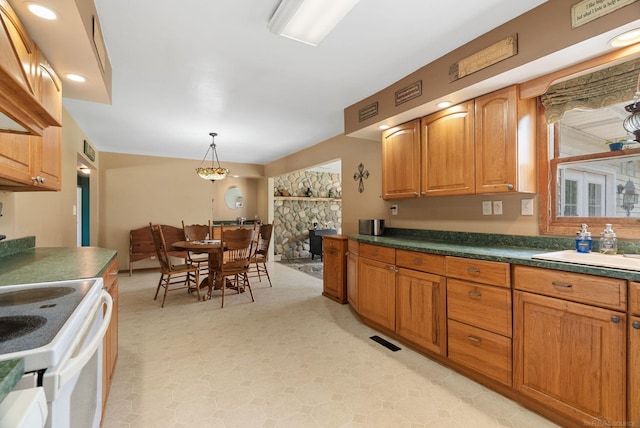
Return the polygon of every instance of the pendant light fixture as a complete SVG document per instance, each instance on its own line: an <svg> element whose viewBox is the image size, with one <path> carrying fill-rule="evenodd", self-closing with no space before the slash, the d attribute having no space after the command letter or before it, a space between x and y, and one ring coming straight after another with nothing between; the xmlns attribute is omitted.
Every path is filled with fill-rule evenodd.
<svg viewBox="0 0 640 428"><path fill-rule="evenodd" d="M229 169L221 167L218 157L215 142L215 138L218 134L213 132L209 134L212 138L212 142L209 147L200 165L196 170L197 174L202 178L207 180L216 181L225 179L229 173ZM205 161L210 151L212 154L211 167L203 167L202 165Z"/></svg>

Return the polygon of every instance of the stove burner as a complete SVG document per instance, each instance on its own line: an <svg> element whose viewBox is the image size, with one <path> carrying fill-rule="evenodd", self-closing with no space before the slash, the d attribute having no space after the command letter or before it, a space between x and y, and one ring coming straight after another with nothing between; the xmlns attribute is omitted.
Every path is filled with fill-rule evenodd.
<svg viewBox="0 0 640 428"><path fill-rule="evenodd" d="M0 317L0 342L4 342L13 339L18 338L36 330L41 327L47 322L46 318L39 316L9 316L7 317Z"/></svg>
<svg viewBox="0 0 640 428"><path fill-rule="evenodd" d="M26 304L49 300L61 297L70 294L74 292L74 288L70 287L40 287L42 288L37 288L15 291L4 293L0 293L0 307L14 306L20 304Z"/></svg>

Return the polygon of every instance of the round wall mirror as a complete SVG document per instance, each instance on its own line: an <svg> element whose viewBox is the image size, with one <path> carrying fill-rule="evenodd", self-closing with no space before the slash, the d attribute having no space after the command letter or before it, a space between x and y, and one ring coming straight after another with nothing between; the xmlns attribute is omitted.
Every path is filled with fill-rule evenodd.
<svg viewBox="0 0 640 428"><path fill-rule="evenodd" d="M243 196L241 190L236 186L230 186L225 193L225 202L228 208L235 209L243 207Z"/></svg>

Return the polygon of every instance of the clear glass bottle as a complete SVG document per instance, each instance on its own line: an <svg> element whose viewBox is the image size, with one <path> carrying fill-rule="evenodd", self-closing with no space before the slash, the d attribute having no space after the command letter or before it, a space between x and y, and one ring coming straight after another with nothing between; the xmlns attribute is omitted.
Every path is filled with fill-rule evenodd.
<svg viewBox="0 0 640 428"><path fill-rule="evenodd" d="M603 254L617 254L617 238L615 233L612 228L612 224L606 224L605 229L601 234L599 244L599 252Z"/></svg>

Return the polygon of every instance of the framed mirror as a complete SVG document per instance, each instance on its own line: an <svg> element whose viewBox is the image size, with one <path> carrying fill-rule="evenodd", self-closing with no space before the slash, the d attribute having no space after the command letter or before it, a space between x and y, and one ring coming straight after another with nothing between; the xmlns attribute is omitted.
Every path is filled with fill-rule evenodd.
<svg viewBox="0 0 640 428"><path fill-rule="evenodd" d="M225 203L229 209L235 209L244 207L243 199L243 195L240 189L236 186L230 186L225 192Z"/></svg>
<svg viewBox="0 0 640 428"><path fill-rule="evenodd" d="M565 98L559 114L554 105L545 104L545 94L541 98L538 120L539 126L539 155L540 177L539 197L541 234L568 235L573 236L583 222L595 233L602 229L610 222L620 238L640 239L640 204L638 200L640 192L640 144L635 136L624 128L623 123L631 114L624 108L633 103L640 62L637 58L622 65L592 72L575 79L580 84L561 96ZM585 85L602 77L605 83L598 82L598 87L592 91ZM570 80L562 89L571 89ZM548 91L554 90L556 85L552 85ZM621 71L628 73L626 78ZM604 93L598 93L604 87Z"/></svg>

